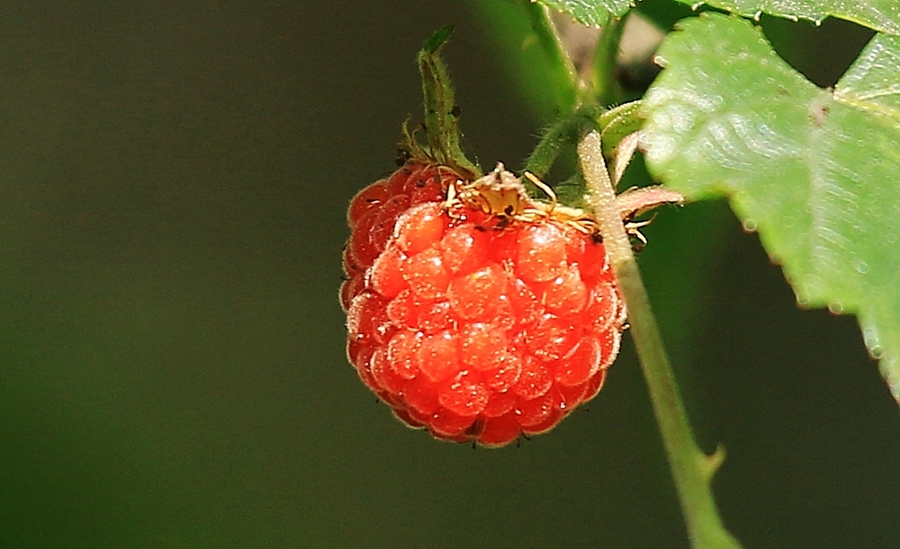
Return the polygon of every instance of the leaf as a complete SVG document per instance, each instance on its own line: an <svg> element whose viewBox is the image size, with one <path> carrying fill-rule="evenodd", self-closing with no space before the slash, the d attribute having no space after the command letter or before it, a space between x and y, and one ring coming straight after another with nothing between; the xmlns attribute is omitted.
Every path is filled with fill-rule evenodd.
<svg viewBox="0 0 900 549"><path fill-rule="evenodd" d="M895 399L900 400L900 283L900 121L900 37L877 34L831 93L812 85L777 56L759 31L743 20L714 14L688 20L665 41L658 54L665 68L643 102L647 121L644 144L650 172L693 200L725 194L746 228L758 230L763 245L774 261L781 264L802 306L827 306L833 311L857 314L866 345L879 364Z"/></svg>
<svg viewBox="0 0 900 549"><path fill-rule="evenodd" d="M591 26L601 26L606 24L611 14L615 19L622 16L634 5L634 0L538 0L539 3L553 9L567 14L580 23Z"/></svg>
<svg viewBox="0 0 900 549"><path fill-rule="evenodd" d="M896 0L716 0L707 1L686 0L676 0L696 8L707 5L741 15L758 19L762 13L793 19L808 19L818 24L828 16L848 20L884 33L900 34L900 3Z"/></svg>
<svg viewBox="0 0 900 549"><path fill-rule="evenodd" d="M447 67L440 55L440 51L447 42L454 29L453 25L448 25L436 31L425 43L416 57L422 82L425 130L429 147L429 152L439 163L455 168L462 176L471 177L481 174L481 170L467 158L460 147L460 137L458 125L459 115L455 100L455 93ZM404 143L400 146L405 150L411 145Z"/></svg>

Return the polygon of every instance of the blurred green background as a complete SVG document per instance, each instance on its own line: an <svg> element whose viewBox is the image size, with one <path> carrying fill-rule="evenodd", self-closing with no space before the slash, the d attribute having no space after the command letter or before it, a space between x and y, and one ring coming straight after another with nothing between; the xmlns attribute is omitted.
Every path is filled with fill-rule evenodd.
<svg viewBox="0 0 900 549"><path fill-rule="evenodd" d="M130 3L68 0L53 3L21 2L0 7L0 548L352 547L393 548L529 547L684 548L686 534L642 378L629 337L600 397L551 433L502 451L439 442L402 426L362 385L345 359L343 316L337 301L346 204L355 191L391 170L401 121L421 108L414 54L433 29L454 22L458 29L446 53L456 81L468 148L487 166L498 160L518 166L548 118L525 99L507 41L472 1L200 2ZM700 439L707 450L724 443L729 456L714 485L726 523L747 547L896 547L900 538L900 416L863 346L854 318L798 309L782 274L720 202L664 211L647 231L651 243L640 257ZM814 46L848 49L829 36L863 36L846 26L809 27L796 62L841 74ZM790 45L796 28L772 21L773 41Z"/></svg>

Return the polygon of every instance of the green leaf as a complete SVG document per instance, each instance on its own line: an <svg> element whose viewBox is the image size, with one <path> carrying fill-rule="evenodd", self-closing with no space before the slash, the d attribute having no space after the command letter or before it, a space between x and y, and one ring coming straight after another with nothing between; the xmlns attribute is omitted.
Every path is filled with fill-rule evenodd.
<svg viewBox="0 0 900 549"><path fill-rule="evenodd" d="M896 0L713 0L709 1L687 0L676 0L681 3L697 8L703 5L725 10L733 13L758 19L762 13L793 19L806 19L819 23L828 16L844 19L885 33L900 34L900 3Z"/></svg>
<svg viewBox="0 0 900 549"><path fill-rule="evenodd" d="M430 153L439 163L455 168L463 176L474 177L481 173L480 169L467 159L460 146L460 136L458 126L459 115L455 100L455 94L448 70L440 55L440 50L446 43L453 31L453 25L448 25L438 30L427 40L418 54L417 59L423 87L424 115L426 132Z"/></svg>
<svg viewBox="0 0 900 549"><path fill-rule="evenodd" d="M900 265L900 46L899 37L877 34L832 92L814 86L777 56L759 31L742 19L709 14L685 21L658 51L665 69L644 100L646 162L654 175L693 200L725 194L747 229L758 230L763 245L774 261L781 264L802 306L828 306L832 311L857 314L870 353L880 360L882 372L896 400L900 400L900 286L897 282Z"/></svg>
<svg viewBox="0 0 900 549"><path fill-rule="evenodd" d="M454 25L446 25L438 30L433 33L433 34L423 45L421 52L424 54L435 54L449 39L454 30Z"/></svg>
<svg viewBox="0 0 900 549"><path fill-rule="evenodd" d="M538 0L538 3L567 14L580 23L591 26L601 26L606 24L611 14L615 19L622 16L634 5L634 0Z"/></svg>

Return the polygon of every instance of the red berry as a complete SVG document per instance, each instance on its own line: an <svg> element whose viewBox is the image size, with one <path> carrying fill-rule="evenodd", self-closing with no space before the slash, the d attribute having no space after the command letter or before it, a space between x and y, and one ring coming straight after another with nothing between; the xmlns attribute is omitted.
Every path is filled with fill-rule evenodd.
<svg viewBox="0 0 900 549"><path fill-rule="evenodd" d="M416 204L429 203L436 206L443 198L450 184L460 177L451 169L420 162L410 162L395 172L387 179L379 180L360 191L351 201L348 211L348 223L351 229L351 236L345 248L343 256L344 269L347 279L341 289L341 301L345 310L349 309L351 300L362 291L364 277L371 266L381 255L395 228L396 221L400 214ZM392 272L375 274L376 278L385 275L376 285L385 284L380 288L390 293L390 288L396 287L398 272L394 268ZM422 229L427 231L427 222Z"/></svg>
<svg viewBox="0 0 900 549"><path fill-rule="evenodd" d="M355 227L365 215L385 202L391 197L391 191L387 180L380 180L359 192L352 200L348 210L348 222L351 227Z"/></svg>
<svg viewBox="0 0 900 549"><path fill-rule="evenodd" d="M523 206L507 178L501 195L492 195L493 190L462 185L454 171L433 165L410 164L360 192L351 203L348 218L352 233L343 258L347 277L340 295L348 314L348 355L364 383L393 408L397 417L412 427L426 428L437 438L454 441L474 441L487 446L503 446L521 435L547 432L579 405L593 398L602 386L606 371L617 355L626 310L602 243L570 221L556 219L552 210L541 216L531 202ZM493 204L501 204L504 211L495 212Z"/></svg>

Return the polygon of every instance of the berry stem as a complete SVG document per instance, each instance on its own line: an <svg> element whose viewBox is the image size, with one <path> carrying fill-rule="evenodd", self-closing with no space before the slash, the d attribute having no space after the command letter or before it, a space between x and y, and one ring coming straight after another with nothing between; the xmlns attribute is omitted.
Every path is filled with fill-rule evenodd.
<svg viewBox="0 0 900 549"><path fill-rule="evenodd" d="M584 107L569 115L561 118L545 130L538 145L527 159L524 170L532 173L542 179L548 173L564 147L576 145L583 135L596 128L596 121L599 117L598 109L590 107Z"/></svg>
<svg viewBox="0 0 900 549"><path fill-rule="evenodd" d="M586 134L598 128L601 132L604 153L608 159L616 155L616 148L622 141L640 130L644 120L640 112L641 101L632 101L607 110L596 106L586 105L580 107L570 114L562 117L545 129L537 146L527 159L524 170L542 178L547 174L565 146L576 146ZM628 160L618 157L624 161L623 170Z"/></svg>
<svg viewBox="0 0 900 549"><path fill-rule="evenodd" d="M724 455L721 450L709 456L702 452L695 440L657 325L631 246L616 205L616 196L604 158L600 134L593 130L578 144L578 154L582 169L590 194L590 200L601 234L627 304L631 329L669 461L692 546L697 549L740 549L740 544L724 527L718 513L711 489L711 480Z"/></svg>

